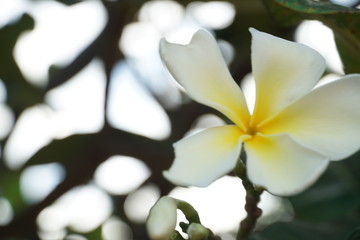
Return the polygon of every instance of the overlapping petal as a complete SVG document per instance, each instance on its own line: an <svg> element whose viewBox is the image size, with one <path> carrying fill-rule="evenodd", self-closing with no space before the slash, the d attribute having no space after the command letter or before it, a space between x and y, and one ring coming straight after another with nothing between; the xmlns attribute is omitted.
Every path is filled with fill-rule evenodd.
<svg viewBox="0 0 360 240"><path fill-rule="evenodd" d="M214 38L207 32L201 30L195 33L190 43L187 45L172 44L163 39L160 41L160 54L163 61L174 78L184 87L186 91L192 98L198 102L216 109L225 115L245 131L245 126L250 116L245 101L243 94L238 86L234 81L221 54Z"/></svg>
<svg viewBox="0 0 360 240"><path fill-rule="evenodd" d="M250 31L252 35L252 67L253 73L256 83L256 102L252 121L258 123L270 117L294 100L302 96L312 89L318 81L325 68L325 61L319 53L304 45L288 41L256 30L251 27Z"/></svg>
<svg viewBox="0 0 360 240"><path fill-rule="evenodd" d="M315 181L326 168L329 162L327 157L300 144L286 134L273 135L269 136L258 134L251 139L246 141L244 145L247 156L247 171L249 179L256 185L263 186L271 193L284 196L294 194L303 190Z"/></svg>
<svg viewBox="0 0 360 240"><path fill-rule="evenodd" d="M237 126L229 125L206 129L192 136L185 138L174 144L175 152L175 159L170 169L164 172L164 176L171 182L178 185L187 186L194 186L203 187L207 186L220 177L232 170L235 166L241 150L241 131Z"/></svg>
<svg viewBox="0 0 360 240"><path fill-rule="evenodd" d="M286 132L292 136L298 141L305 145L310 146L314 149L326 155L333 160L337 160L342 159L352 154L359 149L360 145L360 75L348 75L342 79L317 88L302 98L291 104L277 115L258 129L264 134L272 134Z"/></svg>

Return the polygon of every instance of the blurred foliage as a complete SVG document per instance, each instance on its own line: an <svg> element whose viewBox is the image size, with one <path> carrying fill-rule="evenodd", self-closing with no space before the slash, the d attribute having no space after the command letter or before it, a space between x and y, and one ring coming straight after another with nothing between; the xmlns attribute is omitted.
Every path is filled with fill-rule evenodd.
<svg viewBox="0 0 360 240"><path fill-rule="evenodd" d="M5 166L3 154L0 160L0 195L9 200L15 211L14 219L8 224L0 227L0 239L39 239L35 220L41 210L50 205L65 193L76 186L90 182L97 167L110 156L117 155L133 156L143 161L150 169L152 174L144 184L156 184L159 188L162 195L166 194L174 187L163 179L161 172L169 167L173 159L172 143L181 138L189 129L199 116L214 111L193 102L188 102L175 109L163 107L170 119L172 128L170 138L159 141L113 128L106 120L103 129L93 134L75 135L59 140L55 140L41 149L19 170L10 170ZM231 43L235 50L235 58L231 65L231 71L236 81L240 82L243 77L251 71L250 56L250 35L247 29L251 27L291 40L295 29L301 21L308 19L319 20L334 31L337 45L346 73L360 72L360 19L359 10L334 4L327 1L295 0L230 0L237 12L234 22L229 27L215 31L217 37L224 39ZM322 240L343 239L352 240L359 239L360 233L360 154L358 153L343 161L332 163L326 172L314 185L304 192L288 199L294 208L295 216L293 221L275 223L253 234L252 240L274 240L285 239L296 240L313 239ZM25 31L32 30L36 24L30 15L25 14L15 22L0 29L0 79L4 82L7 92L6 104L13 110L16 120L25 109L43 101L43 96L50 90L63 84L80 71L94 58L99 58L103 61L108 84L113 66L119 61L124 60L124 56L117 46L124 27L135 20L139 9L146 0L130 0L108 1L102 1L108 15L108 22L100 35L69 64L61 67L55 65L49 69L48 85L43 89L32 86L25 78L14 60L13 51L18 38ZM19 183L22 171L27 167L52 162L62 163L66 171L65 179L42 201L31 205L26 204L21 194ZM133 231L134 239L147 239L144 225L130 221L124 211L125 195L117 196L113 195L114 213L127 223ZM101 226L92 232L82 234L90 240L101 239ZM71 7L80 1L71 0L57 1ZM152 92L160 104L163 96ZM8 136L0 141L1 147L7 144ZM177 1L185 6L193 1ZM74 230L68 229L70 234Z"/></svg>
<svg viewBox="0 0 360 240"><path fill-rule="evenodd" d="M13 51L17 40L20 35L25 31L33 29L34 25L34 21L30 15L24 14L17 22L6 26L0 29L0 77L4 82L8 93L18 93L16 94L8 94L7 102L12 108L15 114L18 115L26 108L42 101L42 92L38 89L33 86L25 79L15 61L13 55Z"/></svg>
<svg viewBox="0 0 360 240"><path fill-rule="evenodd" d="M318 223L316 224L302 221L282 222L276 223L270 226L264 230L260 233L256 234L250 238L251 240L274 239L289 239L293 240L316 239L333 240L346 239L348 232L358 225L358 219L344 219L334 222Z"/></svg>
<svg viewBox="0 0 360 240"><path fill-rule="evenodd" d="M360 239L360 227L358 228L357 228L352 232L350 233L346 240L353 240Z"/></svg>
<svg viewBox="0 0 360 240"><path fill-rule="evenodd" d="M360 190L359 180L356 172L360 171L359 163L353 163L358 161L360 155L358 154L344 161L333 163L329 168L313 186L306 191L294 197L290 198L290 200L294 207L298 219L317 222L337 219L340 217L351 217L359 211L360 201L359 188Z"/></svg>
<svg viewBox="0 0 360 240"><path fill-rule="evenodd" d="M274 17L280 24L285 23L286 25L295 24L304 19L315 20L319 20L332 29L334 32L336 43L344 65L344 69L346 73L356 73L360 72L360 66L358 63L360 59L359 50L360 52L360 15L359 10L352 8L340 6L329 2L318 2L310 0L289 0L285 1L279 0L262 0Z"/></svg>

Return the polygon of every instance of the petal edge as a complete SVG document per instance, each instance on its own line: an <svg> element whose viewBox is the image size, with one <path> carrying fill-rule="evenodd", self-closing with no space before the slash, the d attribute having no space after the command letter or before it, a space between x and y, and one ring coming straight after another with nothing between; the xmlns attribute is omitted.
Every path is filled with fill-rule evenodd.
<svg viewBox="0 0 360 240"><path fill-rule="evenodd" d="M221 112L245 131L246 124L250 116L243 94L239 87L234 81L222 56L217 43L210 33L199 29L193 36L189 44L183 45L170 43L163 39L160 42L160 55L167 68L172 75L184 88L191 98L198 102L211 107Z"/></svg>

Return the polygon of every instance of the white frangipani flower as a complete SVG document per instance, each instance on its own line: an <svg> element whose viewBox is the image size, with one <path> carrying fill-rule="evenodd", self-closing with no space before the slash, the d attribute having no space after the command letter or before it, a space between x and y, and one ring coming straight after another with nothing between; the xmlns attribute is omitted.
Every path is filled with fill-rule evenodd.
<svg viewBox="0 0 360 240"><path fill-rule="evenodd" d="M325 61L316 51L304 45L278 38L251 28L252 40L252 65L256 86L256 103L252 116L249 112L242 92L233 79L222 57L215 40L208 32L201 30L195 33L189 45L172 44L163 39L160 44L160 53L163 61L172 75L184 88L190 97L200 103L214 108L230 119L235 124L211 128L181 140L174 144L176 158L170 169L164 172L164 176L170 181L178 185L205 187L234 168L243 146L247 156L246 165L249 179L256 185L265 187L269 192L279 195L290 195L302 191L315 181L326 168L330 161L339 160L347 157L359 149L360 143L360 75L348 75L339 80L312 90L325 70Z"/></svg>

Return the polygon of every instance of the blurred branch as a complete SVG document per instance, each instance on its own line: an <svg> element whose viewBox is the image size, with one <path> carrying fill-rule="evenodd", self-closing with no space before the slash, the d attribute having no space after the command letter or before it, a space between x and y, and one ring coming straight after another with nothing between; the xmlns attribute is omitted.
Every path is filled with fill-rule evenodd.
<svg viewBox="0 0 360 240"><path fill-rule="evenodd" d="M42 102L43 94L40 89L37 88L27 81L20 70L13 56L14 49L18 38L24 32L33 29L34 25L34 21L29 14L24 14L19 20L9 25L7 25L0 29L0 79L4 82L7 92L7 103L12 109L16 119L24 109L37 103Z"/></svg>
<svg viewBox="0 0 360 240"><path fill-rule="evenodd" d="M97 38L81 53L69 64L63 68L58 68L54 67L50 70L49 79L49 83L45 90L49 90L58 86L65 82L76 74L86 66L90 61L96 57L101 58L104 62L107 76L108 76L114 63L122 59L124 57L118 48L118 42L121 36L122 31L125 25L134 20L135 13L138 9L138 5L131 4L127 1L105 1L103 2L108 14L108 20L106 26Z"/></svg>
<svg viewBox="0 0 360 240"><path fill-rule="evenodd" d="M242 161L246 161L246 155L244 149L241 155L241 159L239 159L236 167L234 171L237 176L242 180L242 183L246 192L245 211L246 209L247 214L246 218L241 221L239 229L237 235L237 240L245 240L251 234L255 227L258 219L262 215L262 210L257 206L260 201L260 197L264 189L256 189L253 184L248 178L246 168Z"/></svg>

